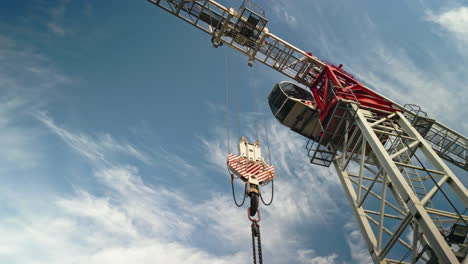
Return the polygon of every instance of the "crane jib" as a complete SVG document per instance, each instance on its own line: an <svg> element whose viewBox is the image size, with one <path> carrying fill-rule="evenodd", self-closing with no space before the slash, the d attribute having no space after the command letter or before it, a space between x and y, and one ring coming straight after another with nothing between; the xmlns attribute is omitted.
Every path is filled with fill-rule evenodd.
<svg viewBox="0 0 468 264"><path fill-rule="evenodd" d="M326 66L330 67L329 71L333 71L339 80L334 79L334 83L341 82L341 74L356 79L339 67L334 66L330 63L320 60L309 52L304 51L270 33L265 26L258 37L253 40L246 40L244 45L239 44L240 38L236 38L241 29L236 29L236 25L239 25L239 20L248 21L241 18L241 13L231 8L227 8L212 0L191 1L171 0L146 0L153 4L189 23L212 36L216 34L221 42L247 56L251 65L256 60L294 80L308 87L320 84L316 78L319 73L323 73ZM445 160L463 169L468 171L468 141L466 137L450 129L434 120L431 130L425 137L431 144L434 150ZM415 116L402 106L368 88L356 81L360 85L352 87L344 86L355 92L337 91L343 99L360 101L363 105L387 111L401 110L410 117ZM322 120L329 114L332 107L329 103L326 107L323 103L320 114ZM324 96L317 88L314 95L319 99L317 103L328 101ZM329 90L333 90L332 86Z"/></svg>

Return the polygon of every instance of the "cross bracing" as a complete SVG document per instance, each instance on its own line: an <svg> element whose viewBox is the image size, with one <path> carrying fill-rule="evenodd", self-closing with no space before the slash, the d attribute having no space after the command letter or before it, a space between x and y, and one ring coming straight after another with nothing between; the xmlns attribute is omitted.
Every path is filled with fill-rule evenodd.
<svg viewBox="0 0 468 264"><path fill-rule="evenodd" d="M350 202L375 263L429 263L436 260L440 263L459 263L455 253L446 241L443 235L454 223L467 223L468 217L460 213L468 204L467 191L463 185L443 162L429 144L416 130L401 112L381 113L360 108L358 104L350 103L354 120L345 119L347 129L339 146L328 145L328 149L339 148L333 162ZM441 192L448 193L448 197L441 196ZM408 252L406 257L401 253Z"/></svg>

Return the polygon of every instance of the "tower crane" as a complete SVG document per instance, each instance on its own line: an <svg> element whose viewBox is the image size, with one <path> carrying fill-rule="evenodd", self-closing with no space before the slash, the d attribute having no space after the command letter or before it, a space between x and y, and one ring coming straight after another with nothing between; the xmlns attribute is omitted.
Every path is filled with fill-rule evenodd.
<svg viewBox="0 0 468 264"><path fill-rule="evenodd" d="M239 9L228 8L212 0L148 0L148 1L210 35L213 47L226 45L245 55L249 66L257 61L285 75L296 82L283 81L275 85L268 97L268 102L274 116L279 122L308 139L306 150L311 163L328 167L332 165L340 180L374 263L468 263L467 250L468 217L465 213L468 206L468 193L466 188L445 162L451 163L464 171L468 171L467 144L466 137L429 117L415 105L402 106L388 98L365 86L340 65L336 66L300 49L269 32L264 11L253 3L246 0Z"/></svg>

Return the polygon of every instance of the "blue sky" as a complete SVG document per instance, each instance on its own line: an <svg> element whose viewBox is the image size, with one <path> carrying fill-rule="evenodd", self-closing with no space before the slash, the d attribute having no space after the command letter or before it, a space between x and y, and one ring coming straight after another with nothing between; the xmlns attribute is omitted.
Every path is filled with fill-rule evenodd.
<svg viewBox="0 0 468 264"><path fill-rule="evenodd" d="M274 205L263 210L262 230L265 262L273 263L321 264L326 263L369 263L369 258L338 180L332 169L313 166L308 163L304 149L306 141L273 120L266 105L266 97L274 84L286 78L260 64L248 69L247 59L224 47L213 49L208 36L145 1L5 1L0 12L0 171L0 263L247 263L251 260L250 231L245 209L236 208L232 201L225 161L227 151L225 90L227 78L233 99L238 92L242 134L254 139L254 122L258 116L266 116L273 165L278 169ZM266 11L271 32L320 58L339 64L378 91L402 104L413 103L421 105L432 117L466 135L468 131L467 114L468 76L465 71L468 64L468 3L461 1L357 1L271 1L257 1ZM231 108L231 150L236 143L238 136L235 116ZM259 111L255 114L251 90L255 90ZM225 5L239 7L241 1L221 1ZM455 171L466 184L466 172Z"/></svg>

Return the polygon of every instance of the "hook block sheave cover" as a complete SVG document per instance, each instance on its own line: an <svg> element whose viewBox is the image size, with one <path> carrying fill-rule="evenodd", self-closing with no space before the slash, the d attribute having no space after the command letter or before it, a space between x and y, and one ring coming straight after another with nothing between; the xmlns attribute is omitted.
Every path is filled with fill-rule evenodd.
<svg viewBox="0 0 468 264"><path fill-rule="evenodd" d="M250 177L256 178L260 184L264 185L274 179L275 175L275 171L273 166L266 163L261 155L260 141L259 143L258 139L254 144L248 143L246 137L242 137L239 146L239 156L229 152L227 162L228 170L235 175L245 182L249 181Z"/></svg>

